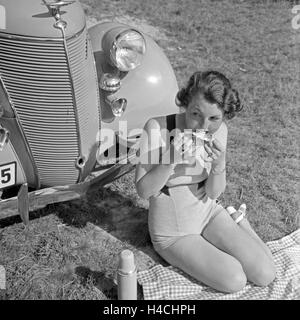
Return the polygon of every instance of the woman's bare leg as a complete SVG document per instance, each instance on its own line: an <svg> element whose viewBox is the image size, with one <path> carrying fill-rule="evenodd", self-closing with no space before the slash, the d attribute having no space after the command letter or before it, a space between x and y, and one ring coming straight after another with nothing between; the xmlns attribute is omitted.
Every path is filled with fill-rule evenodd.
<svg viewBox="0 0 300 320"><path fill-rule="evenodd" d="M248 218L244 218L237 224L246 232L260 245L271 260L273 260L273 257L271 252L267 245L264 243L253 229L251 226L251 225L247 219ZM231 216L234 220L238 218L238 217L241 213L237 211L237 212L232 214Z"/></svg>
<svg viewBox="0 0 300 320"><path fill-rule="evenodd" d="M218 248L236 258L241 264L244 270L248 280L258 285L265 286L274 280L276 272L274 262L265 251L258 241L249 235L247 228L247 231L234 222L234 220L229 216L228 212L224 209L207 225L202 234L205 239Z"/></svg>
<svg viewBox="0 0 300 320"><path fill-rule="evenodd" d="M196 279L213 288L219 291L226 292L235 292L240 290L245 286L247 279L240 263L232 256L220 250L208 242L201 235L191 234L183 237L167 248L158 252L164 259L172 265L179 268Z"/></svg>

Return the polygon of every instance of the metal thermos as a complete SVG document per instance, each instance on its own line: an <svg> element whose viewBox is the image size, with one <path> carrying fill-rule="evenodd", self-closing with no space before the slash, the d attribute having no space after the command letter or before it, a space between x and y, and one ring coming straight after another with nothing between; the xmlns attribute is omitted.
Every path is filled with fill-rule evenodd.
<svg viewBox="0 0 300 320"><path fill-rule="evenodd" d="M137 269L134 260L134 256L132 251L128 250L123 250L119 257L119 264L117 273L118 293L118 300L137 300Z"/></svg>

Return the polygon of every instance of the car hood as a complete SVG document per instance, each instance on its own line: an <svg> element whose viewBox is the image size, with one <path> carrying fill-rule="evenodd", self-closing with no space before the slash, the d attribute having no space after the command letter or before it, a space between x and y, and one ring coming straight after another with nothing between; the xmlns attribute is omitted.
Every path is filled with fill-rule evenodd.
<svg viewBox="0 0 300 320"><path fill-rule="evenodd" d="M51 14L50 11L46 5L47 2L56 2L53 0L0 0L0 7L2 23L0 25L0 32L15 35L44 38L61 38L62 34L61 31L53 26L56 20ZM66 36L69 37L77 33L83 29L86 22L84 13L79 1L76 1L69 5L61 7L60 11L61 13L61 19L67 22L66 32Z"/></svg>

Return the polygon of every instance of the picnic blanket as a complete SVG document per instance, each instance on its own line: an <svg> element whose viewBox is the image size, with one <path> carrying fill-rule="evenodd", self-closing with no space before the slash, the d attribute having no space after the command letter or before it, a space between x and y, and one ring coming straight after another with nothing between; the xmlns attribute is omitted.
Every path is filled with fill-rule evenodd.
<svg viewBox="0 0 300 320"><path fill-rule="evenodd" d="M271 241L267 243L273 255L276 266L276 278L268 287L260 287L248 282L244 288L240 291L235 293L221 293L207 286L191 277L182 271L174 267L164 267L161 265L156 265L150 269L142 271L138 273L138 282L143 287L144 300L153 300L157 299L168 300L174 300L178 299L187 300L273 300L300 300L300 228L294 232L276 241Z"/></svg>

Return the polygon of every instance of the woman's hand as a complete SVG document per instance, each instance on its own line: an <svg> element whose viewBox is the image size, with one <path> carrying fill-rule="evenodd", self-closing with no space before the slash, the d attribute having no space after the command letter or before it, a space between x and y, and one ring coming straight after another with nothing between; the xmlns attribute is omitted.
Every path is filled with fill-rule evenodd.
<svg viewBox="0 0 300 320"><path fill-rule="evenodd" d="M225 147L216 139L215 139L211 142L204 141L204 148L207 153L212 164L212 166L222 165L225 164Z"/></svg>
<svg viewBox="0 0 300 320"><path fill-rule="evenodd" d="M175 165L180 164L189 164L191 163L191 159L187 158L193 156L193 147L192 145L193 141L182 133L181 131L180 133L176 134L176 135L171 143L169 148L162 156L162 160L164 164L170 163Z"/></svg>

